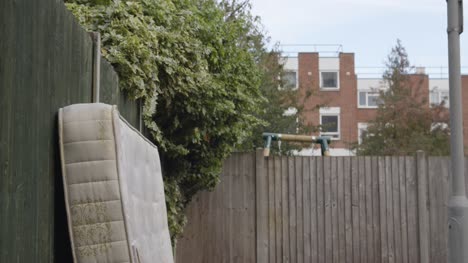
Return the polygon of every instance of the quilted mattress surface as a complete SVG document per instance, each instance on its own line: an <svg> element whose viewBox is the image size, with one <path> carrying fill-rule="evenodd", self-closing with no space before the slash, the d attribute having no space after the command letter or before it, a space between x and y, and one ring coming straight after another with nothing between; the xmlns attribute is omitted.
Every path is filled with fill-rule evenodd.
<svg viewBox="0 0 468 263"><path fill-rule="evenodd" d="M75 104L59 110L59 131L65 198L74 262L119 262L148 263L153 262L172 263L173 259L167 220L163 182L158 152L157 148L129 125L119 114L116 107L95 102L94 104Z"/></svg>

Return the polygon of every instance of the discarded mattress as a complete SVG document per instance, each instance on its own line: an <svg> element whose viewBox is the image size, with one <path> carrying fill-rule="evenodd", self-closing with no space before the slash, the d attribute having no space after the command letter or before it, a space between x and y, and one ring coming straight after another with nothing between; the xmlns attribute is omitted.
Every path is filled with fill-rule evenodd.
<svg viewBox="0 0 468 263"><path fill-rule="evenodd" d="M99 262L172 263L173 259L167 220L164 191L158 149L128 124L119 114L116 107L104 104L75 104L59 110L59 126L60 146L65 198L74 262L94 263Z"/></svg>

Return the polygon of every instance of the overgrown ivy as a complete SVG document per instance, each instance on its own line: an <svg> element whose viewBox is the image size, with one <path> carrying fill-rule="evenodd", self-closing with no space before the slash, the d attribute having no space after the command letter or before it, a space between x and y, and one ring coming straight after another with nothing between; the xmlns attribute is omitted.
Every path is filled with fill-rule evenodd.
<svg viewBox="0 0 468 263"><path fill-rule="evenodd" d="M143 114L145 125L150 132L153 140L159 147L163 166L169 225L173 240L181 233L185 220L183 209L195 193L201 190L211 189L217 184L223 161L237 145L250 135L253 127L257 127L262 121L256 117L263 99L259 91L262 73L257 64L264 49L264 38L258 22L250 13L247 2L203 0L68 0L66 5L88 31L100 31L102 38L102 54L113 65L119 76L119 86L135 99L141 99L144 103Z"/></svg>

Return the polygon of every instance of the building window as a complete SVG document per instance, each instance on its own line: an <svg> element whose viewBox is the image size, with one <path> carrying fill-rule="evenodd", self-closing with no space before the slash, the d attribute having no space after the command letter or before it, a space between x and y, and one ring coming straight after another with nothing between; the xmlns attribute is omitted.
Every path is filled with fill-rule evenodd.
<svg viewBox="0 0 468 263"><path fill-rule="evenodd" d="M359 108L378 108L378 107L381 103L380 95L378 92L370 91L359 91L358 96L358 102Z"/></svg>
<svg viewBox="0 0 468 263"><path fill-rule="evenodd" d="M285 89L296 89L298 88L297 73L296 71L285 71L283 74L282 82L284 90Z"/></svg>
<svg viewBox="0 0 468 263"><path fill-rule="evenodd" d="M328 90L334 90L339 89L339 85L338 72L336 71L328 71L326 72L324 71L320 73L321 82L320 80L321 86L320 84L321 89Z"/></svg>
<svg viewBox="0 0 468 263"><path fill-rule="evenodd" d="M320 124L321 130L320 135L323 136L329 136L334 140L339 140L340 138L340 108L321 108L320 111Z"/></svg>
<svg viewBox="0 0 468 263"><path fill-rule="evenodd" d="M431 105L435 105L437 106L443 103L445 107L449 107L449 91L438 91L437 89L433 89L430 93L430 103Z"/></svg>
<svg viewBox="0 0 468 263"><path fill-rule="evenodd" d="M365 136L366 136L368 125L367 123L358 123L358 143L361 144L364 137Z"/></svg>

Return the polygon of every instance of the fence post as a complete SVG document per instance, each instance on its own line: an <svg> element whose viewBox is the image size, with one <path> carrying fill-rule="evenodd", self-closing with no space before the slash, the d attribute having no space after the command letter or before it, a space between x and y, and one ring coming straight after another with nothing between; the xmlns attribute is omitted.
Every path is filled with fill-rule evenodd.
<svg viewBox="0 0 468 263"><path fill-rule="evenodd" d="M268 195L268 183L264 167L265 167L265 159L263 149L257 149L256 152L255 162L256 170L255 176L256 190L255 188L256 196L256 200L255 204L256 210L256 263L268 263Z"/></svg>
<svg viewBox="0 0 468 263"><path fill-rule="evenodd" d="M429 238L429 223L428 200L428 192L427 169L427 161L425 153L422 151L417 151L416 158L417 185L418 200L418 223L419 241L419 245L420 263L429 263L429 245L430 247Z"/></svg>
<svg viewBox="0 0 468 263"><path fill-rule="evenodd" d="M91 32L89 33L93 42L93 62L92 83L92 102L97 104L100 100L100 66L101 60L100 62L101 56L101 37L99 32Z"/></svg>

